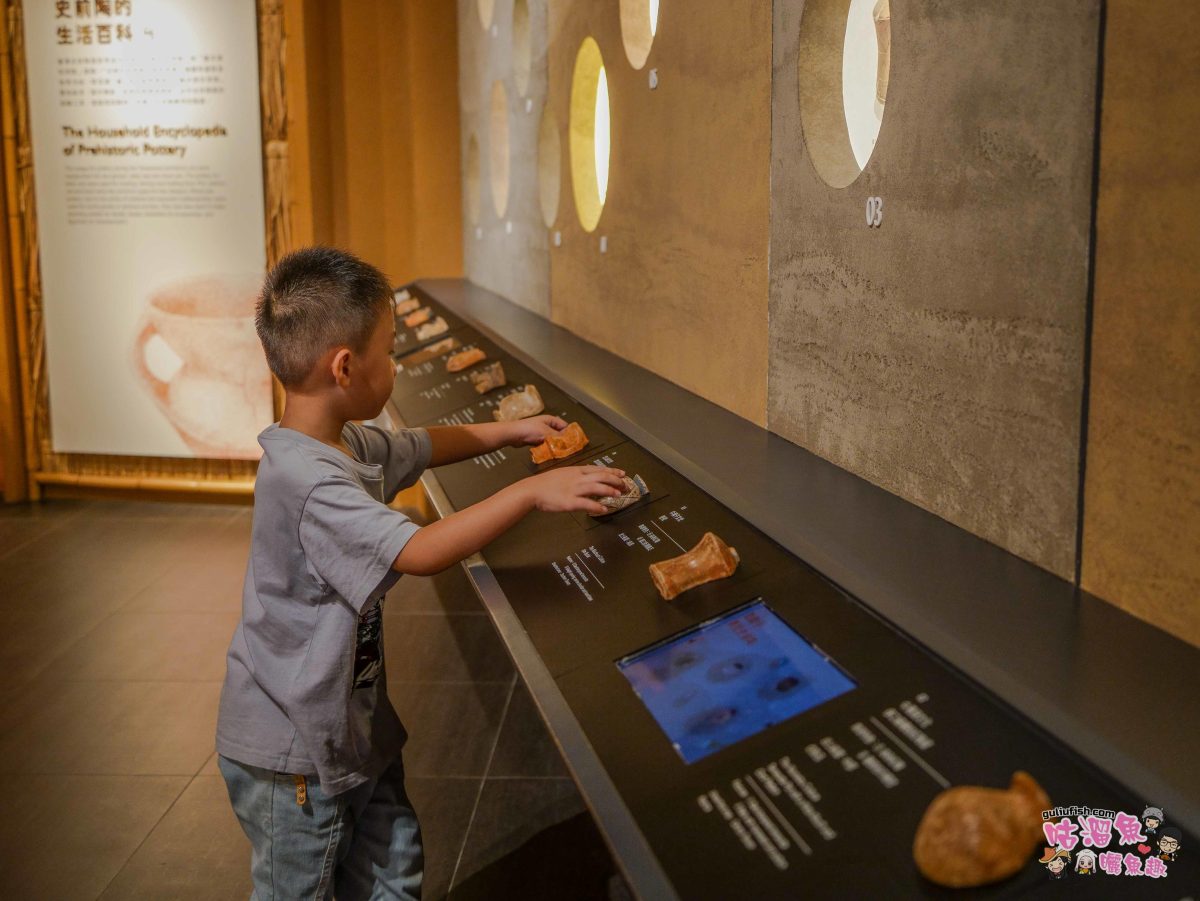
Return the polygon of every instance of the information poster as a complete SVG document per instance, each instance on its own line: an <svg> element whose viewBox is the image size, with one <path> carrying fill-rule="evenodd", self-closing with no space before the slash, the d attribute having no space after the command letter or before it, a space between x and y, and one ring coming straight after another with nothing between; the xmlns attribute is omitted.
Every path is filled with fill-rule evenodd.
<svg viewBox="0 0 1200 901"><path fill-rule="evenodd" d="M255 0L25 0L24 19L54 451L67 452L255 459L261 453L254 437L273 419L270 377L253 327L253 306L265 268L263 188Z"/></svg>

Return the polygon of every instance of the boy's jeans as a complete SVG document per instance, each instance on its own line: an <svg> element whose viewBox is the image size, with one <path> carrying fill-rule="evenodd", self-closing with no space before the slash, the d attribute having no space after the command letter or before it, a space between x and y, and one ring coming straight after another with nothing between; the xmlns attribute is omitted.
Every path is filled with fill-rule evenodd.
<svg viewBox="0 0 1200 901"><path fill-rule="evenodd" d="M253 767L219 756L218 765L226 783L234 811L252 845L253 901L289 901L303 899L348 901L420 898L423 864L421 840L416 816L404 789L403 766L399 757L376 779L336 796L325 796L315 779L308 780L306 804L297 804L297 787L293 776Z"/></svg>

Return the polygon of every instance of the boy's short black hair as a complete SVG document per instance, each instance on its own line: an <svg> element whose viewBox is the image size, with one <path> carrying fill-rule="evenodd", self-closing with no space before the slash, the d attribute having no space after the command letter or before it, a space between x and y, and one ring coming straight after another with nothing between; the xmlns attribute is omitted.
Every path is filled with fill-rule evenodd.
<svg viewBox="0 0 1200 901"><path fill-rule="evenodd" d="M271 370L285 387L302 383L322 355L332 346L347 345L358 353L364 350L378 322L381 312L391 309L393 292L387 277L376 268L345 251L315 245L286 255L268 272L256 309L255 326Z"/></svg>

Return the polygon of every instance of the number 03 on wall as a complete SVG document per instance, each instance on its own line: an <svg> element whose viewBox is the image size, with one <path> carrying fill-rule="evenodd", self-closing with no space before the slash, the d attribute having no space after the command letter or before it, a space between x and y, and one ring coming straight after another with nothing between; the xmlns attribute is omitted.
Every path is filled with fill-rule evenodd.
<svg viewBox="0 0 1200 901"><path fill-rule="evenodd" d="M868 227L877 228L881 227L883 218L883 201L881 196L872 196L867 198L866 203L866 222Z"/></svg>

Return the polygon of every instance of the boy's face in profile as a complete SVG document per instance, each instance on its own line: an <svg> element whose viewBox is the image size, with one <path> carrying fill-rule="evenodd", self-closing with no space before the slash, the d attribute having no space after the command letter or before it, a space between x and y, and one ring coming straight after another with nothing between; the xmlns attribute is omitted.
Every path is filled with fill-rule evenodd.
<svg viewBox="0 0 1200 901"><path fill-rule="evenodd" d="M363 354L356 355L353 362L359 364L351 369L352 378L350 392L354 406L350 419L371 419L379 415L392 391L397 370L391 356L396 336L395 321L389 309L381 313Z"/></svg>

